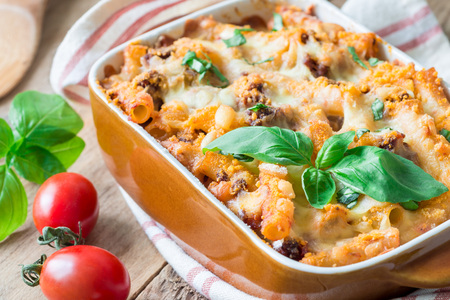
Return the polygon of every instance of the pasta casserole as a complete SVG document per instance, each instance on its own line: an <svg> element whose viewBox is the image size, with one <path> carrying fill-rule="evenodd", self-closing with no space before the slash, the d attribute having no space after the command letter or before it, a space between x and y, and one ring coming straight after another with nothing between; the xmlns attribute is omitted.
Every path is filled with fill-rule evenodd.
<svg viewBox="0 0 450 300"><path fill-rule="evenodd" d="M305 9L287 5L277 5L268 23L256 16L243 19L241 24L224 24L208 16L187 21L181 38L161 35L154 45L131 43L123 50L124 63L121 70L105 67L106 78L99 83L108 99L123 110L133 122L138 123L191 172L218 199L252 229L262 239L275 250L288 257L306 264L328 267L352 264L383 254L405 243L449 219L450 153L450 107L444 86L434 69L416 71L414 65L395 61L385 61L378 52L381 41L374 33L352 33L335 24L321 22L315 15L313 6Z"/></svg>

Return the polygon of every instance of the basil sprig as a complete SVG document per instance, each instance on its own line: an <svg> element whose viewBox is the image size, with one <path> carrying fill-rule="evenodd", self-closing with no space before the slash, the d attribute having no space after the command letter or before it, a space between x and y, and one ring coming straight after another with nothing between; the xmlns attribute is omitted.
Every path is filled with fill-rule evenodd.
<svg viewBox="0 0 450 300"><path fill-rule="evenodd" d="M189 50L183 58L182 65L187 65L196 72L200 74L199 79L199 83L203 79L207 72L210 71L215 74L220 81L224 83L224 85L218 87L222 88L228 86L229 82L227 78L221 73L217 67L213 65L210 58L205 54L204 54L208 61L198 58L194 51ZM209 85L209 80L208 83Z"/></svg>
<svg viewBox="0 0 450 300"><path fill-rule="evenodd" d="M362 67L368 70L369 69L362 61L357 54L355 48L353 46L349 46L348 49L348 50L352 56L353 60L357 63Z"/></svg>
<svg viewBox="0 0 450 300"><path fill-rule="evenodd" d="M247 42L246 39L242 33L243 32L255 31L251 28L242 28L240 29L236 29L234 30L234 34L231 38L227 39L225 39L222 41L226 44L227 48L239 46L244 44Z"/></svg>
<svg viewBox="0 0 450 300"><path fill-rule="evenodd" d="M16 172L25 179L40 184L53 175L64 171L78 158L85 146L84 141L75 135L83 128L83 122L76 112L59 95L48 95L33 91L29 91L17 95L14 99L9 112L9 118L15 130L15 134L5 120L0 119L0 158L5 158L6 164L0 166L0 242L25 222L27 214L27 197L22 184L17 176Z"/></svg>
<svg viewBox="0 0 450 300"><path fill-rule="evenodd" d="M274 21L272 29L272 31L278 31L282 30L284 26L282 17L281 15L277 13L273 13L273 17Z"/></svg>
<svg viewBox="0 0 450 300"><path fill-rule="evenodd" d="M332 136L324 144L317 156L314 166L311 160L313 149L312 141L305 134L275 127L266 127L255 126L239 128L229 132L210 143L203 150L203 154L207 151L218 151L223 154L230 154L238 158L253 158L264 162L285 165L309 165L302 175L302 185L306 196L311 206L320 209L330 202L336 191L335 179L345 187L337 192L337 201L350 208L354 206L360 194L365 194L380 202L400 203L407 209L417 209L417 202L430 199L448 191L447 187L428 174L412 162L386 150L372 146L364 146L348 149L355 136L355 132L351 131Z"/></svg>

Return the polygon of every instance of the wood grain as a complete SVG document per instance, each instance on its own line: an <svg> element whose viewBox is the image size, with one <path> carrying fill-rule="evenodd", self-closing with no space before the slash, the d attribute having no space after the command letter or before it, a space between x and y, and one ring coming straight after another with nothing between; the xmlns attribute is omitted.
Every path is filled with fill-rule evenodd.
<svg viewBox="0 0 450 300"><path fill-rule="evenodd" d="M201 300L205 300L206 298L200 294L196 292L193 288L176 273L170 265L166 265L162 270L150 283L142 292L136 299L139 300L167 300L178 299Z"/></svg>
<svg viewBox="0 0 450 300"><path fill-rule="evenodd" d="M87 241L88 244L99 246L111 251L123 261L129 270L132 281L132 289L129 299L205 299L178 276L159 254L137 223L120 195L113 179L109 174L102 161L96 140L90 107L74 103L74 107L81 115L85 123L81 136L86 142L86 148L79 159L70 170L81 174L92 180L98 191L100 203L100 215L98 224ZM98 0L49 0L43 25L41 42L35 59L22 81L10 94L0 99L0 118L6 118L13 95L26 90L33 89L48 93L52 92L49 82L49 73L51 62L57 47L72 24ZM45 299L39 288L30 288L21 282L18 264L34 262L41 253L53 254L53 249L38 246L35 241L38 234L29 215L27 222L16 232L0 245L0 299ZM429 0L429 4L436 15L446 34L450 37L450 1ZM23 181L31 206L38 185ZM341 5L345 0L333 0L332 3Z"/></svg>
<svg viewBox="0 0 450 300"><path fill-rule="evenodd" d="M8 92L19 82L26 71L29 67L33 59L37 49L41 33L41 24L47 0L0 0L0 53L2 53L0 60L0 97L4 95Z"/></svg>
<svg viewBox="0 0 450 300"><path fill-rule="evenodd" d="M132 286L130 296L137 296L159 272L166 263L142 230L127 206L119 192L115 182L103 163L98 147L91 112L90 106L72 103L75 109L81 116L85 124L80 134L86 143L86 147L79 159L70 169L70 171L80 173L92 181L98 192L100 204L100 214L98 223L87 240L88 244L99 246L110 251L119 257L127 267L132 281ZM52 59L57 47L72 24L90 7L97 2L93 0L72 1L68 0L51 0L49 4L43 28L42 41L36 59L22 82L10 94L0 100L0 118L7 118L7 113L14 94L31 89L52 93L48 78ZM43 253L49 254L54 253L53 249L36 245L38 234L34 226L31 215L31 207L38 185L23 181L29 201L28 218L25 224L0 245L0 299L45 299L41 292L40 288L30 288L21 282L19 264L30 263L34 261Z"/></svg>

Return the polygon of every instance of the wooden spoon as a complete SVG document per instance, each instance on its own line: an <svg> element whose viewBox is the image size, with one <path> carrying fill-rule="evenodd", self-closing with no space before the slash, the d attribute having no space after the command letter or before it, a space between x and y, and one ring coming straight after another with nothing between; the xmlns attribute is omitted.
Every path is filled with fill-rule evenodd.
<svg viewBox="0 0 450 300"><path fill-rule="evenodd" d="M29 67L33 59L36 52L40 37L42 20L47 0L0 0L0 98L8 93L21 79Z"/></svg>

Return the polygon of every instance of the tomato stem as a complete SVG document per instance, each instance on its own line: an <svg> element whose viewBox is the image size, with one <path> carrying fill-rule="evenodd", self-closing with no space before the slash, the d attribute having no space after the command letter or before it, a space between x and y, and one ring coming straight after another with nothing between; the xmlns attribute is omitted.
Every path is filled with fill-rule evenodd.
<svg viewBox="0 0 450 300"><path fill-rule="evenodd" d="M28 285L32 287L39 285L40 275L42 268L43 263L44 263L47 258L46 254L42 254L40 258L35 262L32 264L26 265L22 265L21 276L24 282Z"/></svg>
<svg viewBox="0 0 450 300"><path fill-rule="evenodd" d="M53 228L48 226L44 227L42 231L42 235L38 237L37 242L41 245L48 245L53 248L59 250L67 246L80 245L84 244L84 240L82 236L81 222L78 222L79 228L79 234L74 233L70 228L66 227L61 227Z"/></svg>

